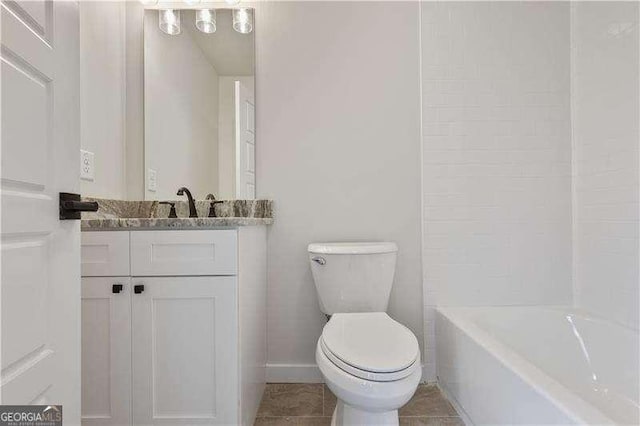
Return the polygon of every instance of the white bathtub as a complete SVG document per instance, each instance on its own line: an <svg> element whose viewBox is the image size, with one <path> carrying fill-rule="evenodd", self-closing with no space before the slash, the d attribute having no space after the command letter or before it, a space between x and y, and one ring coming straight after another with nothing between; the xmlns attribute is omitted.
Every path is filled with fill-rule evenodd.
<svg viewBox="0 0 640 426"><path fill-rule="evenodd" d="M639 403L639 347L638 332L570 308L550 307L499 307L495 308L438 308L436 321L437 373L440 386L460 411L466 422L483 424L640 424Z"/></svg>

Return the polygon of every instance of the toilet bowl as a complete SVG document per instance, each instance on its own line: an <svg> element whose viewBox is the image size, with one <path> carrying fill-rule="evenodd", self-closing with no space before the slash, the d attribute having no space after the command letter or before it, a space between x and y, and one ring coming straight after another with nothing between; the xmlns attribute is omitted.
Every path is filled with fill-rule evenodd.
<svg viewBox="0 0 640 426"><path fill-rule="evenodd" d="M331 423L336 426L373 425L398 425L398 409L410 400L416 390L421 377L420 352L417 338L408 328L393 319L386 313L395 270L397 245L391 242L367 242L363 243L315 243L308 246L309 259L321 310L330 317L318 341L316 349L316 361L327 385L338 399Z"/></svg>
<svg viewBox="0 0 640 426"><path fill-rule="evenodd" d="M421 378L420 355L417 339L408 329L392 319L385 313L347 313L334 315L325 327L316 347L316 361L330 390L336 395L338 402L332 418L332 425L398 425L398 409L409 401L415 392Z"/></svg>

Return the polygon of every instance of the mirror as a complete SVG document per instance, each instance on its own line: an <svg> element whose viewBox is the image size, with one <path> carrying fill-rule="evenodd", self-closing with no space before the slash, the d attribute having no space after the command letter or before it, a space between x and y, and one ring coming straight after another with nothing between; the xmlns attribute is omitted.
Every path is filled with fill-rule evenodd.
<svg viewBox="0 0 640 426"><path fill-rule="evenodd" d="M241 9L248 15L242 16L230 9L208 9L206 13L188 9L167 11L146 9L144 19L144 144L145 200L175 199L177 189L186 185L197 199L204 199L209 192L219 199L255 199L255 123L254 76L255 62L253 9ZM247 30L247 17L252 27L249 33L238 32Z"/></svg>

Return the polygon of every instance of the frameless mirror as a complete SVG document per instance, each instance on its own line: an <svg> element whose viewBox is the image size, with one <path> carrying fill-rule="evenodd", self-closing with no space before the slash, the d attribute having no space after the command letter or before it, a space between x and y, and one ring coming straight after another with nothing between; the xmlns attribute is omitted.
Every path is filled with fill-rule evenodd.
<svg viewBox="0 0 640 426"><path fill-rule="evenodd" d="M254 43L255 23L252 9L155 10L147 9L144 18L144 105L145 127L144 146L145 200L174 199L178 188L187 186L196 198L203 199L211 192L218 199L255 199L255 160Z"/></svg>

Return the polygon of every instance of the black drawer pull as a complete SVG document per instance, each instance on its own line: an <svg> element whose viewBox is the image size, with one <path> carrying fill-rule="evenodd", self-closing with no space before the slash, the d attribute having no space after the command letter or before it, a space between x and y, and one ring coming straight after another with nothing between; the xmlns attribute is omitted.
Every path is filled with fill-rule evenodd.
<svg viewBox="0 0 640 426"><path fill-rule="evenodd" d="M123 289L123 285L121 284L113 284L112 287L112 293L116 294L120 293Z"/></svg>
<svg viewBox="0 0 640 426"><path fill-rule="evenodd" d="M144 285L140 284L136 285L134 285L134 292L135 294L139 294L143 292L144 290Z"/></svg>

